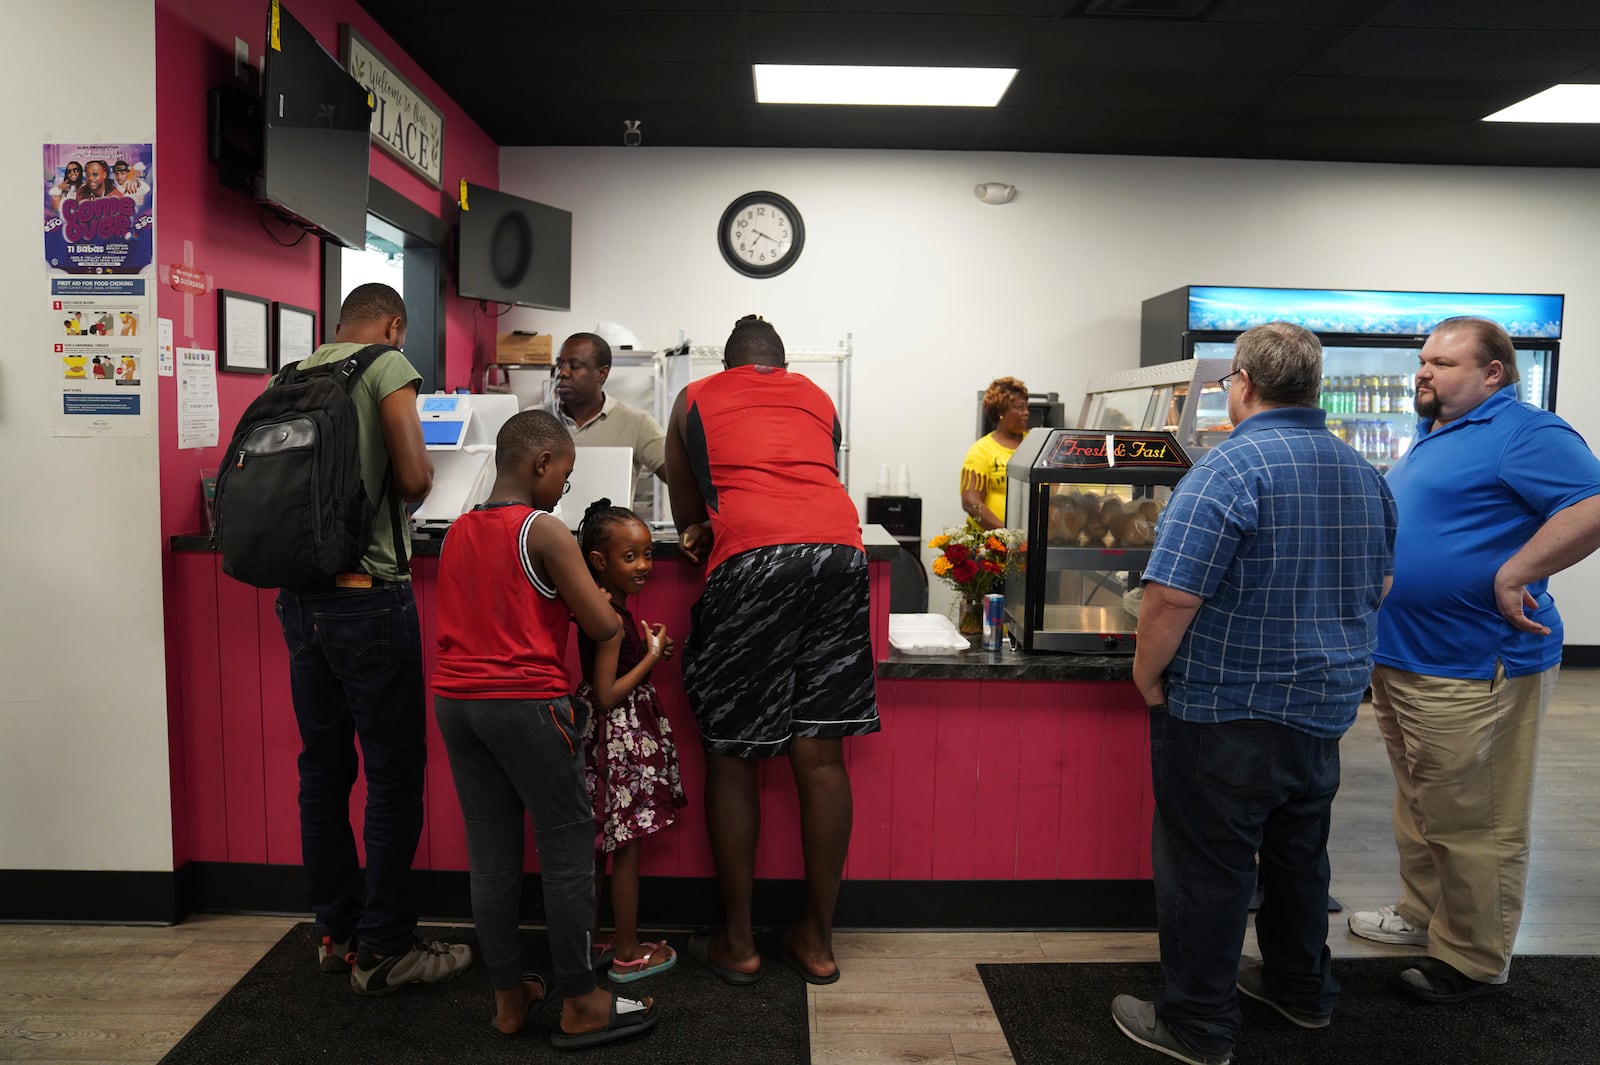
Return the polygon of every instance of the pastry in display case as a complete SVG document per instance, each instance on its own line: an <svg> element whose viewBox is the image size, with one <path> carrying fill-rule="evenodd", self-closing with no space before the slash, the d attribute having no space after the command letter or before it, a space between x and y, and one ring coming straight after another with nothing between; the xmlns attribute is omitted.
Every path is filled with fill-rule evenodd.
<svg viewBox="0 0 1600 1065"><path fill-rule="evenodd" d="M1024 532L1023 562L1006 577L1006 611L1013 638L1021 650L1132 654L1142 589L1140 581L1162 513L1174 487L1193 463L1172 432L1036 429L1026 436L1008 464L1007 514L1025 516L1014 524Z"/></svg>

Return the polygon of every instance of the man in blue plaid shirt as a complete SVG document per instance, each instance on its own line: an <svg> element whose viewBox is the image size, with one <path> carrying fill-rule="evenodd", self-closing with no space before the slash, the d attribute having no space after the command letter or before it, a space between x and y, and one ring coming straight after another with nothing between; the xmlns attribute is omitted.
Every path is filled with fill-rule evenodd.
<svg viewBox="0 0 1600 1065"><path fill-rule="evenodd" d="M1153 1003L1122 994L1113 1001L1113 1019L1132 1040L1193 1065L1227 1065L1240 1023L1237 992L1259 999L1302 1028L1327 1026L1339 994L1326 944L1330 807L1339 785L1338 740L1353 722L1372 670L1378 608L1391 580L1397 516L1393 497L1375 469L1329 431L1317 403L1322 361L1318 338L1299 326L1275 321L1240 335L1230 373L1221 380L1235 430L1184 477L1160 519L1145 582L1133 678L1150 709L1154 817L1153 854L1163 986ZM1240 961L1249 904L1259 874L1265 897L1255 923L1263 959Z"/></svg>

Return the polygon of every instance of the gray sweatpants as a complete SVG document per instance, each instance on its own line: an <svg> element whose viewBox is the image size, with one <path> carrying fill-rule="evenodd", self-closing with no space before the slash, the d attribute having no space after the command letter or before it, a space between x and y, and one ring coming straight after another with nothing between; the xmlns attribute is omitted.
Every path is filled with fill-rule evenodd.
<svg viewBox="0 0 1600 1065"><path fill-rule="evenodd" d="M472 908L482 956L495 989L515 987L526 970L521 957L518 917L524 866L524 809L532 816L541 871L546 924L554 972L553 991L566 996L583 995L597 986L590 959L594 913L595 821L583 780L583 758L580 739L584 726L570 700L463 700L435 695L435 714L446 747L466 829Z"/></svg>

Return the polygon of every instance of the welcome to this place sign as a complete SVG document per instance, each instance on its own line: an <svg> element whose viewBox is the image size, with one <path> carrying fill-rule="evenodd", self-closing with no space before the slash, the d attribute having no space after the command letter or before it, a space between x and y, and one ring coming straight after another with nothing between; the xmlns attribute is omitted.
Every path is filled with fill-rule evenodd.
<svg viewBox="0 0 1600 1065"><path fill-rule="evenodd" d="M373 140L437 188L442 186L443 114L349 25L341 25L341 56L345 69L374 96L374 107L370 128Z"/></svg>

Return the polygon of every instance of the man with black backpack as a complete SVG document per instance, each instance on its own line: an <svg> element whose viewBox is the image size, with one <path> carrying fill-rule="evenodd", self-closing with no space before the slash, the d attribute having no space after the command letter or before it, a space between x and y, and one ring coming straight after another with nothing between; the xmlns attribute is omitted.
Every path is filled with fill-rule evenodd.
<svg viewBox="0 0 1600 1065"><path fill-rule="evenodd" d="M375 283L356 287L343 302L334 343L322 345L301 363L279 372L263 401L306 387L325 367L353 406L360 481L352 527L365 530L359 555L343 572L297 578L310 583L282 586L276 603L290 657L292 697L303 745L299 760L302 849L310 903L318 924L320 966L327 972L349 972L353 991L381 995L413 982L434 983L470 966L470 947L416 939L416 914L408 882L423 823L425 704L419 622L409 572L410 541L402 526L401 502L423 499L432 486L433 468L426 453L416 403L419 375L400 350L406 332L406 308L394 288ZM240 506L250 470L270 486L272 461L286 461L296 442L315 436L318 446L301 446L300 478L310 480L313 500L327 492L327 453L349 449L348 435L336 431L344 414L336 394L318 400L328 408L283 412L247 433L243 420L218 487L219 535L226 561L246 570L262 553L235 547L231 531L250 524L251 514ZM364 833L367 871L363 882L347 808L357 771L357 738L367 785ZM271 510L267 487L260 487L256 511ZM299 524L283 530L278 542L302 536Z"/></svg>

